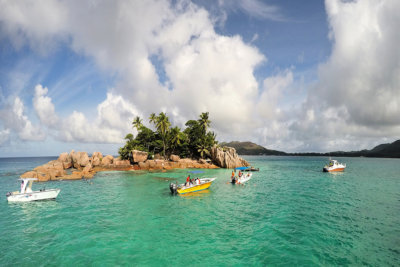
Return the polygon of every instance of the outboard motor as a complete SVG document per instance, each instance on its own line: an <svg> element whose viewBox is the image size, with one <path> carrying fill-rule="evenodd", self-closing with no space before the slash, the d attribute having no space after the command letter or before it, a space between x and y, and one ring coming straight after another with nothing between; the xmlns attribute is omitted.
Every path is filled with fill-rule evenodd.
<svg viewBox="0 0 400 267"><path fill-rule="evenodd" d="M6 197L8 197L12 195L12 193L11 192L7 192L6 195Z"/></svg>
<svg viewBox="0 0 400 267"><path fill-rule="evenodd" d="M231 183L234 184L236 184L237 178L238 177L233 177L235 178L231 179Z"/></svg>
<svg viewBox="0 0 400 267"><path fill-rule="evenodd" d="M170 183L170 188L171 194L177 194L178 185L175 183Z"/></svg>

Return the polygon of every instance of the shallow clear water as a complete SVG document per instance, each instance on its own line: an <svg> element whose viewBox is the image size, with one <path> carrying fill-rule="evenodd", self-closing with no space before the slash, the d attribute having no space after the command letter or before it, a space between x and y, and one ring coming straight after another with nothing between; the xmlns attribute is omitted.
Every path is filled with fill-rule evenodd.
<svg viewBox="0 0 400 267"><path fill-rule="evenodd" d="M201 176L218 177L209 190L183 196L170 196L168 185L172 181L184 182L188 170L176 170L172 172L100 172L90 181L66 181L37 183L35 188L60 188L61 192L56 201L8 204L5 197L6 191L13 191L19 189L18 174L51 160L46 158L0 159L0 265L34 266L42 265L67 266L71 265L86 266L143 265L147 266L194 265L202 266L233 265L254 266L277 265L347 265L398 266L400 259L400 159L338 158L348 166L344 173L332 174L320 171L328 159L320 157L246 157L252 164L261 168L245 186L234 186L227 183L231 170L206 170Z"/></svg>

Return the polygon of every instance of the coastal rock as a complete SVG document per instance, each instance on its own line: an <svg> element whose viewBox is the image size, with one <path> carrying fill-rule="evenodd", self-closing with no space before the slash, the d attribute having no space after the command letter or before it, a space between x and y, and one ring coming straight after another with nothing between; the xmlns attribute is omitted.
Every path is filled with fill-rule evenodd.
<svg viewBox="0 0 400 267"><path fill-rule="evenodd" d="M155 160L156 165L155 168L155 169L159 170L163 169L168 165L166 164L169 163L164 160Z"/></svg>
<svg viewBox="0 0 400 267"><path fill-rule="evenodd" d="M57 160L58 161L62 163L64 169L68 169L72 167L72 159L70 155L66 152L63 153L62 152Z"/></svg>
<svg viewBox="0 0 400 267"><path fill-rule="evenodd" d="M180 166L182 167L180 168L195 168L195 165L196 161L193 161L195 160L184 158L186 159L181 159L178 161Z"/></svg>
<svg viewBox="0 0 400 267"><path fill-rule="evenodd" d="M203 164L207 164L207 161L205 159L201 159L200 158L199 163Z"/></svg>
<svg viewBox="0 0 400 267"><path fill-rule="evenodd" d="M83 177L84 176L82 171L73 171L72 174L65 177L67 179L75 180L76 179L82 179Z"/></svg>
<svg viewBox="0 0 400 267"><path fill-rule="evenodd" d="M27 172L26 172L19 177L21 178L37 178L37 172L35 171L29 171Z"/></svg>
<svg viewBox="0 0 400 267"><path fill-rule="evenodd" d="M90 163L86 165L82 171L84 173L88 173L92 170L92 166Z"/></svg>
<svg viewBox="0 0 400 267"><path fill-rule="evenodd" d="M94 174L95 174L92 170L92 166L90 162L89 164L87 164L84 168L81 173L83 177L88 178L93 178Z"/></svg>
<svg viewBox="0 0 400 267"><path fill-rule="evenodd" d="M129 160L122 160L119 158L115 159L114 160L114 164L113 162L114 167L119 168L127 168L131 166L131 165Z"/></svg>
<svg viewBox="0 0 400 267"><path fill-rule="evenodd" d="M107 155L107 156L103 158L101 162L101 166L109 166L109 165L113 164L114 159L113 156L109 155Z"/></svg>
<svg viewBox="0 0 400 267"><path fill-rule="evenodd" d="M89 157L87 153L85 152L74 152L73 149L70 153L70 157L71 156L74 168L79 169L86 166L89 162Z"/></svg>
<svg viewBox="0 0 400 267"><path fill-rule="evenodd" d="M100 165L103 158L103 156L101 152L93 152L91 159L91 163L94 168L94 166L98 166Z"/></svg>
<svg viewBox="0 0 400 267"><path fill-rule="evenodd" d="M149 161L145 161L147 162L139 162L138 165L141 170L145 170L149 169Z"/></svg>
<svg viewBox="0 0 400 267"><path fill-rule="evenodd" d="M173 153L170 157L170 160L174 162L178 162L180 159L181 158L177 155L173 155Z"/></svg>
<svg viewBox="0 0 400 267"><path fill-rule="evenodd" d="M29 171L19 176L22 178L38 178L38 181L44 182L45 181L49 181L51 177L50 176L48 173L46 173L35 171Z"/></svg>
<svg viewBox="0 0 400 267"><path fill-rule="evenodd" d="M81 156L80 154L80 161L77 163L81 166L84 167L89 164L89 157L87 153L85 152L80 152Z"/></svg>
<svg viewBox="0 0 400 267"><path fill-rule="evenodd" d="M132 158L134 163L137 163L146 161L148 157L148 153L146 152L141 151L137 150L132 150Z"/></svg>
<svg viewBox="0 0 400 267"><path fill-rule="evenodd" d="M92 166L99 166L101 163L102 158L94 157L96 158L92 158L91 162Z"/></svg>
<svg viewBox="0 0 400 267"><path fill-rule="evenodd" d="M211 150L211 156L214 163L218 166L224 168L234 168L242 166L249 166L249 163L245 160L239 157L234 148L230 147L225 147L221 148L214 145Z"/></svg>
<svg viewBox="0 0 400 267"><path fill-rule="evenodd" d="M38 181L49 181L51 178L49 174L47 173L37 172L37 175Z"/></svg>
<svg viewBox="0 0 400 267"><path fill-rule="evenodd" d="M154 160L159 160L164 158L160 155L162 154L156 153L154 156Z"/></svg>
<svg viewBox="0 0 400 267"><path fill-rule="evenodd" d="M73 150L69 153L61 153L57 160L53 160L21 175L21 178L38 178L39 181L60 180L75 180L85 178L92 178L98 171L121 170L150 170L163 171L178 168L217 168L219 167L204 160L181 159L176 155L171 155L169 160L160 159L140 161L141 159L136 159L139 163L132 166L129 160L122 160L119 158L114 158L110 155L104 156L99 152L94 152L89 159L87 152L76 152ZM72 167L73 166L78 170L73 170L71 174L67 174L66 170ZM139 151L142 153L148 153Z"/></svg>
<svg viewBox="0 0 400 267"><path fill-rule="evenodd" d="M33 171L37 171L37 177L40 181L49 180L54 180L58 177L62 176L66 174L63 163L57 160L53 160L43 165L36 167Z"/></svg>

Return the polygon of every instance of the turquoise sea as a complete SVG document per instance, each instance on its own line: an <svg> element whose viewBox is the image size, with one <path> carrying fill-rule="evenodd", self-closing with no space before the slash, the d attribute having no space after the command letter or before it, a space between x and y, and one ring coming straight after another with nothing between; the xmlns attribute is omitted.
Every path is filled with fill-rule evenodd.
<svg viewBox="0 0 400 267"><path fill-rule="evenodd" d="M235 186L227 183L231 170L207 170L198 176L218 178L209 190L183 196L171 196L168 185L172 181L184 182L189 170L178 170L166 172L100 172L91 180L46 182L36 184L36 188L60 188L61 192L56 201L9 204L6 200L5 193L19 189L18 175L48 161L53 158L24 158L0 159L0 266L113 266L118 265L141 266L294 266L331 266L335 265L400 266L400 159L350 158L337 158L348 166L344 173L332 174L320 171L328 159L320 157L244 157L260 169L245 186Z"/></svg>

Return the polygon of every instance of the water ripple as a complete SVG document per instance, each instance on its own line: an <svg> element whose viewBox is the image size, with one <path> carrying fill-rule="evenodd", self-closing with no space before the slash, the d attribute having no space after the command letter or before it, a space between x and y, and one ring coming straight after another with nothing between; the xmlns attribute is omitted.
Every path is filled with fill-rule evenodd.
<svg viewBox="0 0 400 267"><path fill-rule="evenodd" d="M230 266L301 265L305 266L322 265L397 265L400 257L399 244L400 229L399 160L345 159L350 169L338 175L324 174L320 170L326 159L321 158L281 157L249 157L251 163L261 168L246 186L233 186L227 182L231 170L207 170L205 175L219 177L209 190L183 196L170 196L168 188L169 181L183 181L187 170L161 173L131 172L101 172L91 181L66 181L46 183L47 188L55 187L63 189L57 201L17 204L0 203L0 229L2 236L0 240L0 261L4 266L69 265L85 266L90 265L112 266L123 265L167 266L174 265ZM17 187L13 165L0 165L0 195Z"/></svg>

